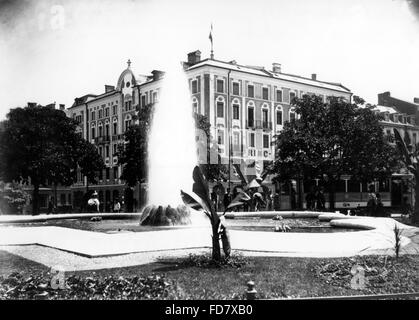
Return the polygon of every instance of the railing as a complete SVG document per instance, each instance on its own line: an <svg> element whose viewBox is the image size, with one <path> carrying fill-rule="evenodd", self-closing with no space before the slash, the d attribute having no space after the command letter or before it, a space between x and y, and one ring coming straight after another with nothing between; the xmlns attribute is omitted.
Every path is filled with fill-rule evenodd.
<svg viewBox="0 0 419 320"><path fill-rule="evenodd" d="M108 135L106 136L100 136L95 138L95 143L105 143L110 142L110 136Z"/></svg>
<svg viewBox="0 0 419 320"><path fill-rule="evenodd" d="M268 121L256 120L250 121L252 120L248 120L247 123L247 128L262 129L268 130L272 130L272 122Z"/></svg>
<svg viewBox="0 0 419 320"><path fill-rule="evenodd" d="M113 135L112 137L112 141L122 140L124 139L124 135L123 134L119 134L117 135Z"/></svg>

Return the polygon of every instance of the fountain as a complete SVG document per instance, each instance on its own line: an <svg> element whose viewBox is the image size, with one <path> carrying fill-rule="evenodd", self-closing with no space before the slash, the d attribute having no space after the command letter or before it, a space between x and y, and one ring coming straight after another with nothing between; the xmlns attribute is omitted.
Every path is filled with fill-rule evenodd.
<svg viewBox="0 0 419 320"><path fill-rule="evenodd" d="M156 104L148 143L149 191L148 205L144 208L141 219L141 225L166 225L191 224L190 210L183 203L180 196L180 189L191 192L192 186L192 171L197 162L195 135L195 125L192 111L192 107L187 78L179 62L173 62L167 66L159 99Z"/></svg>

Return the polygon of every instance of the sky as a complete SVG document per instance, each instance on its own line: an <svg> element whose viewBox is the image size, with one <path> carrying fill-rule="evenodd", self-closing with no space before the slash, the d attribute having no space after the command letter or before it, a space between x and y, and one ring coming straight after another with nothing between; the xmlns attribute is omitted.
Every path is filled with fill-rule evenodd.
<svg viewBox="0 0 419 320"><path fill-rule="evenodd" d="M315 72L319 80L341 83L369 103L376 104L378 92L390 91L392 96L409 101L419 96L419 0L228 0L137 0L90 0L0 0L0 119L4 119L10 108L25 106L28 101L43 104L55 103L71 106L75 97L90 93L97 94L103 93L105 84L115 85L120 74L126 67L128 58L132 61L131 67L137 74L149 74L153 69L163 70L166 62L174 59L185 60L188 52L200 50L204 59L210 56L209 32L212 23L215 59L226 61L236 60L239 64L263 66L269 70L274 62L281 63L283 72L309 77Z"/></svg>

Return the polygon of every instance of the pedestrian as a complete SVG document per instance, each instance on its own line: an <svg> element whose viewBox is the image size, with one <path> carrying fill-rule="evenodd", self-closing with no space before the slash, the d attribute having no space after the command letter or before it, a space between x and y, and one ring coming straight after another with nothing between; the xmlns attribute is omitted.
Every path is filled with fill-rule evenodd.
<svg viewBox="0 0 419 320"><path fill-rule="evenodd" d="M291 206L292 211L293 210L295 210L297 206L296 201L296 193L297 193L295 188L293 185L291 188L290 198Z"/></svg>
<svg viewBox="0 0 419 320"><path fill-rule="evenodd" d="M310 191L307 193L306 198L306 204L307 210L312 211L315 209L315 204L316 196L313 187L310 187Z"/></svg>
<svg viewBox="0 0 419 320"><path fill-rule="evenodd" d="M372 186L370 186L368 195L367 210L369 216L375 216L377 202L377 198L375 193L374 192L374 187Z"/></svg>
<svg viewBox="0 0 419 320"><path fill-rule="evenodd" d="M323 188L319 188L316 193L315 199L316 201L316 206L317 210L322 211L326 210L325 209L325 198Z"/></svg>
<svg viewBox="0 0 419 320"><path fill-rule="evenodd" d="M96 191L94 191L91 196L89 200L88 201L89 211L91 212L95 212L99 213L100 201L99 203L98 194Z"/></svg>
<svg viewBox="0 0 419 320"><path fill-rule="evenodd" d="M383 204L381 199L381 195L378 193L376 193L376 199L375 216L378 217L385 217L385 212Z"/></svg>
<svg viewBox="0 0 419 320"><path fill-rule="evenodd" d="M280 211L280 196L278 192L276 192L274 196L273 202L274 210L275 211Z"/></svg>
<svg viewBox="0 0 419 320"><path fill-rule="evenodd" d="M50 198L49 202L48 203L48 210L47 214L52 214L54 209L53 198Z"/></svg>
<svg viewBox="0 0 419 320"><path fill-rule="evenodd" d="M229 196L230 189L227 189L226 194L225 192L223 202L224 206L224 210L226 210L226 209L230 203L230 194Z"/></svg>
<svg viewBox="0 0 419 320"><path fill-rule="evenodd" d="M412 213L413 211L411 204L409 202L408 197L405 196L403 199L402 208L402 217L406 218L408 219Z"/></svg>
<svg viewBox="0 0 419 320"><path fill-rule="evenodd" d="M119 201L120 200L116 200L115 204L114 205L114 212L115 212L119 213L121 209L121 205Z"/></svg>

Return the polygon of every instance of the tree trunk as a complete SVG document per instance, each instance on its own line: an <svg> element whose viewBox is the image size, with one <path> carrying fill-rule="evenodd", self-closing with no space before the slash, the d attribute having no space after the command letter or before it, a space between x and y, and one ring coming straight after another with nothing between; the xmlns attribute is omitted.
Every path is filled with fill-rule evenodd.
<svg viewBox="0 0 419 320"><path fill-rule="evenodd" d="M38 183L34 183L33 186L34 187L33 191L32 208L32 215L38 215L39 213L39 204L38 206L39 200L39 185Z"/></svg>
<svg viewBox="0 0 419 320"><path fill-rule="evenodd" d="M329 183L329 207L330 211L335 211L335 198L336 182L335 180L331 180Z"/></svg>
<svg viewBox="0 0 419 320"><path fill-rule="evenodd" d="M212 232L213 230L212 239L212 256L213 260L218 261L222 260L221 259L221 251L219 238L218 231L218 227L214 226L213 225Z"/></svg>
<svg viewBox="0 0 419 320"><path fill-rule="evenodd" d="M412 222L419 222L419 172L415 177L415 200L414 211L412 217Z"/></svg>
<svg viewBox="0 0 419 320"><path fill-rule="evenodd" d="M229 258L231 251L230 238L229 233L225 226L223 226L221 237L222 244L224 253L226 258Z"/></svg>
<svg viewBox="0 0 419 320"><path fill-rule="evenodd" d="M58 209L57 208L57 183L54 183L54 210ZM54 211L53 213L55 213Z"/></svg>

